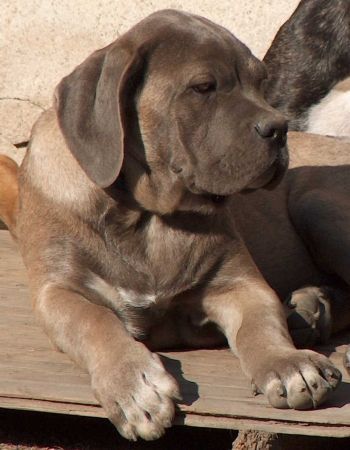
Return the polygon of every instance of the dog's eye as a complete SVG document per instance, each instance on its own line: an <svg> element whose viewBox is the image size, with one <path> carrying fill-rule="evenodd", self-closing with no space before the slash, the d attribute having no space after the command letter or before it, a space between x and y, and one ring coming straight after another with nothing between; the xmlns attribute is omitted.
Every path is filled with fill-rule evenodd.
<svg viewBox="0 0 350 450"><path fill-rule="evenodd" d="M205 82L207 83L203 83L197 84L192 86L192 90L197 93L202 94L206 94L212 92L216 90L216 83L214 82Z"/></svg>

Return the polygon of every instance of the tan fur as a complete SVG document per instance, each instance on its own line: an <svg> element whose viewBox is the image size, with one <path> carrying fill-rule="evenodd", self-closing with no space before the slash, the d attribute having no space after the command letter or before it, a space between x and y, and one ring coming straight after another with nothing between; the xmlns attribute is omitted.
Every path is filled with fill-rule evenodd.
<svg viewBox="0 0 350 450"><path fill-rule="evenodd" d="M34 188L42 192L46 190L50 192L50 196L55 198L55 202L66 208L73 208L76 212L77 208L86 214L89 211L90 205L93 201L94 190L94 186L85 174L80 168L77 162L67 148L62 135L57 124L55 112L53 109L47 111L39 118L32 131L31 147L35 147L36 151L31 153L33 156L28 163L28 177L32 177L30 181ZM47 170L47 153L50 152L50 159L57 170L53 173ZM43 130L40 133L36 133L36 129ZM38 173L42 174L39 176L33 176ZM89 190L86 189L86 185L90 186Z"/></svg>
<svg viewBox="0 0 350 450"><path fill-rule="evenodd" d="M322 403L339 381L340 375L327 359L313 352L296 350L289 334L280 296L304 280L295 269L300 261L304 266L301 276L309 275L308 282L316 283L320 274L289 218L286 197L291 188L304 180L303 174L296 182L288 176L274 191L247 191L279 182L286 168L285 120L264 101L260 94L260 85L265 73L264 68L238 40L225 30L200 17L172 11L163 11L149 17L108 47L93 54L58 85L55 109L44 113L34 129L30 148L20 170L20 204L16 228L20 249L28 269L34 307L46 331L55 344L89 372L94 392L110 419L126 438L158 438L170 424L174 413L174 401L179 395L176 382L166 373L154 351L161 348L214 346L226 340L240 359L244 371L274 407L309 408ZM283 230L287 231L284 240L276 245L275 237ZM328 389L309 388L311 382ZM265 281L260 271L264 273L276 292ZM260 214L257 221L250 220L253 214ZM291 268L282 268L287 260Z"/></svg>
<svg viewBox="0 0 350 450"><path fill-rule="evenodd" d="M16 234L15 230L16 228L17 211L18 207L18 183L17 179L18 173L18 165L11 159L4 155L0 155L0 217L6 225L11 231L14 238Z"/></svg>

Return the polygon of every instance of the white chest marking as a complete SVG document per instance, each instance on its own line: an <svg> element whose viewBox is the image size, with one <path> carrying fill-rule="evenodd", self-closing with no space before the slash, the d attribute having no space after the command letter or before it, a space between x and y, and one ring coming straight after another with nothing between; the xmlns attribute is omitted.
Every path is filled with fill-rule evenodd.
<svg viewBox="0 0 350 450"><path fill-rule="evenodd" d="M91 273L87 283L87 287L95 292L104 299L105 305L116 310L121 310L127 307L146 308L156 303L157 299L157 296L153 294L142 294L130 289L124 289L119 287L115 287L108 283L96 274Z"/></svg>
<svg viewBox="0 0 350 450"><path fill-rule="evenodd" d="M118 292L122 300L123 304L134 307L146 308L156 303L157 297L153 294L141 294L129 289L117 288Z"/></svg>

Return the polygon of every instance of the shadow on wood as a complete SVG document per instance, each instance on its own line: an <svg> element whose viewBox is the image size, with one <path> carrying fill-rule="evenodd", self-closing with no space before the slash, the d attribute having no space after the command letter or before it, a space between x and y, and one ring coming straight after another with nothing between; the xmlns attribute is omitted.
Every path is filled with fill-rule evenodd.
<svg viewBox="0 0 350 450"><path fill-rule="evenodd" d="M246 430L250 429L276 433L343 437L350 436L350 394L349 377L342 368L343 341L337 338L332 345L321 349L328 354L331 350L330 358L343 374L343 383L325 407L310 411L278 410L269 406L264 396L252 396L250 383L243 374L238 361L227 349L211 350L199 350L183 352L162 352L163 361L181 384L183 400L178 406L178 412L175 423L193 426ZM97 417L105 417L105 413L94 398L90 388L88 375L72 363L67 356L54 350L42 330L36 322L31 310L25 270L15 245L6 231L0 231L0 407L27 410L51 412Z"/></svg>

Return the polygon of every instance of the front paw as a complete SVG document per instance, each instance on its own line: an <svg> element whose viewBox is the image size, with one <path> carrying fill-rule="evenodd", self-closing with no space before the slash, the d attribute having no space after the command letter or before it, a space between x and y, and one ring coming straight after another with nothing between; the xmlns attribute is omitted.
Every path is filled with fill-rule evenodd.
<svg viewBox="0 0 350 450"><path fill-rule="evenodd" d="M288 327L293 341L297 348L304 348L311 347L317 343L326 343L330 337L332 325L331 321L330 300L327 296L325 289L317 287L306 287L301 289L294 291L285 302Z"/></svg>
<svg viewBox="0 0 350 450"><path fill-rule="evenodd" d="M266 360L257 369L253 377L253 385L257 388L257 392L264 393L267 397L270 404L277 408L308 409L315 408L327 400L331 393L337 386L341 380L341 374L326 357L309 350L287 350L284 355L279 354Z"/></svg>
<svg viewBox="0 0 350 450"><path fill-rule="evenodd" d="M170 427L174 416L174 399L179 398L179 393L177 383L165 370L158 355L152 353L139 343L135 343L132 349L128 349L122 356L113 362L112 360L99 364L92 373L92 387L94 394L105 410L109 419L116 427L121 435L130 440L136 440L139 436L146 440L157 439L163 434L166 428Z"/></svg>

